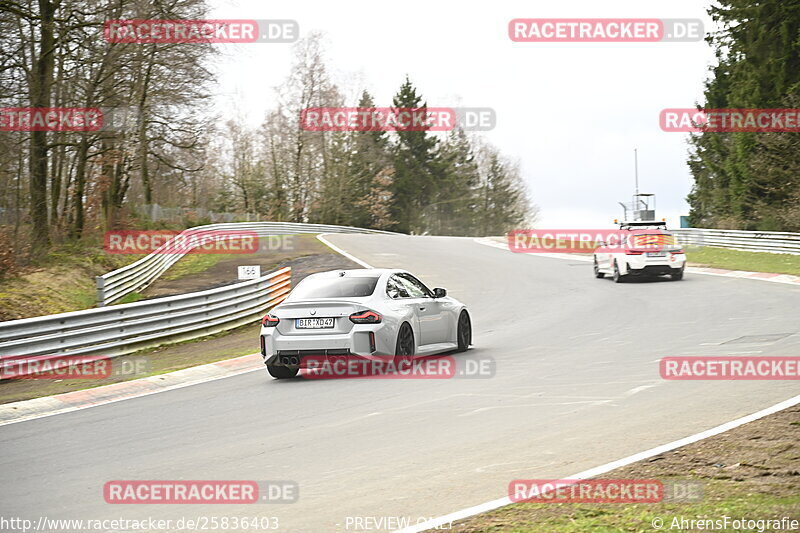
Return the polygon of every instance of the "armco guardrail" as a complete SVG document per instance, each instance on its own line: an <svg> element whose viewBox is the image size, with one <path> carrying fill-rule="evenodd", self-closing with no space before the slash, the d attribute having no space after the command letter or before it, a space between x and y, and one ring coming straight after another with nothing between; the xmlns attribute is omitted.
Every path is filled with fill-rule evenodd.
<svg viewBox="0 0 800 533"><path fill-rule="evenodd" d="M166 244L145 257L126 266L110 272L96 278L97 296L97 305L102 306L112 303L135 291L141 290L149 285L185 254L172 252L166 253L165 250L170 250L171 242ZM224 223L199 226L185 230L177 238L189 236L199 236L206 232L253 232L259 236L280 235L302 233L377 233L390 234L391 232L344 226L280 222L245 222L243 223Z"/></svg>
<svg viewBox="0 0 800 533"><path fill-rule="evenodd" d="M670 232L676 235L681 243L685 245L711 246L728 248L740 250L777 253L800 254L800 233L746 231L692 228L690 229L671 229Z"/></svg>
<svg viewBox="0 0 800 533"><path fill-rule="evenodd" d="M0 323L0 357L59 354L64 355L94 354L113 357L166 343L196 338L226 330L258 320L272 307L284 300L291 288L291 267L286 267L259 278L209 290L115 306L9 321Z"/></svg>

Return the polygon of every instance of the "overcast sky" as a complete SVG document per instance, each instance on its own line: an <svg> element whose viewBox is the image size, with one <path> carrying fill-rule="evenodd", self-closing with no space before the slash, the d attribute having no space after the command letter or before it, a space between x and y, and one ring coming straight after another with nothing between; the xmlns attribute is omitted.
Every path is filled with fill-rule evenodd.
<svg viewBox="0 0 800 533"><path fill-rule="evenodd" d="M709 2L693 0L626 1L566 0L504 0L473 2L446 0L404 0L396 3L361 0L317 1L214 0L213 18L262 19L295 19L303 36L316 29L326 34L327 62L336 81L351 95L365 88L373 93L379 106L387 106L407 73L431 106L491 107L497 112L497 128L482 135L506 155L519 162L532 199L540 209L539 228L607 227L623 213L617 201L630 201L634 186L633 149L638 147L640 190L657 194L658 217L667 217L672 227L678 226L678 215L689 213L685 198L692 185L686 162L688 134L661 132L658 113L664 108L687 108L701 100L703 83L714 57L706 42L608 43L514 43L507 36L508 21L517 18L701 18L707 32L713 27L705 12ZM238 108L255 127L274 104L274 87L280 85L289 73L292 57L291 44L257 43L220 46L223 53L218 65L217 102L222 114Z"/></svg>

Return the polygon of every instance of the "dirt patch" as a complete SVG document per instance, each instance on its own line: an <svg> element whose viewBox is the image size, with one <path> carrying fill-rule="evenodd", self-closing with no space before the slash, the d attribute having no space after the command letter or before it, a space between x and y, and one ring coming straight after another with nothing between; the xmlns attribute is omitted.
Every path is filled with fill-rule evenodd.
<svg viewBox="0 0 800 533"><path fill-rule="evenodd" d="M601 531L655 531L653 520L662 520L664 530L669 530L675 518L701 518L718 519L727 516L734 518L761 519L800 518L800 407L796 406L724 433L613 471L598 477L605 479L646 479L696 481L702 482L703 494L701 501L691 503L621 504L550 504L519 503L453 524L451 531L459 533L511 533ZM704 528L682 527L678 531L700 531ZM730 527L727 531L755 531ZM779 527L766 531L785 531Z"/></svg>
<svg viewBox="0 0 800 533"><path fill-rule="evenodd" d="M112 368L131 368L133 361L142 360L146 362L147 373L132 375L112 376L104 379L86 380L0 380L0 404L91 388L172 371L258 352L259 348L258 337L260 324L254 323L215 335L194 340L143 351L113 359ZM313 273L336 269L360 268L360 266L336 253L318 253L302 257L298 257L275 267L292 266L292 287L306 277Z"/></svg>

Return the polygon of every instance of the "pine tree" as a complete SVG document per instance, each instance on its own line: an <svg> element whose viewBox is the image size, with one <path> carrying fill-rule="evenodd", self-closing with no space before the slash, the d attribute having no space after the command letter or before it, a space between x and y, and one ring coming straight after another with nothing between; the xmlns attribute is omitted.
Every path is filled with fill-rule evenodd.
<svg viewBox="0 0 800 533"><path fill-rule="evenodd" d="M707 39L715 49L718 62L706 83L704 109L732 108L773 108L785 106L786 99L800 90L800 0L765 0L755 3L749 0L719 0L708 12L722 29ZM771 174L756 164L762 134L741 132L733 133L708 132L693 136L691 140L694 149L688 162L695 181L692 193L688 197L693 225L748 229L775 229L776 222L770 212L781 207L782 197L770 194L776 188L770 181ZM771 164L780 166L773 155Z"/></svg>
<svg viewBox="0 0 800 533"><path fill-rule="evenodd" d="M392 165L388 135L385 131L377 130L370 131L353 132L353 151L350 171L352 175L351 186L353 198L353 208L351 212L349 224L360 227L385 228L390 222L389 207L388 203L392 184L391 173ZM375 107L374 99L369 92L363 91L358 104L359 108L371 109Z"/></svg>
<svg viewBox="0 0 800 533"><path fill-rule="evenodd" d="M404 232L423 233L427 231L423 221L422 213L432 201L437 189L437 184L435 180L437 160L436 149L438 141L426 130L416 131L409 128L396 131L397 141L394 147L394 164L395 172L392 188L394 199L391 215L396 222L396 231ZM404 82L393 99L393 109L413 110L419 113L427 113L427 104L417 92L407 76Z"/></svg>
<svg viewBox="0 0 800 533"><path fill-rule="evenodd" d="M477 189L480 179L478 167L471 143L463 129L456 128L450 131L444 142L440 144L437 180L439 184L435 201L425 212L427 221L432 233L447 235L472 235L478 223L476 215Z"/></svg>
<svg viewBox="0 0 800 533"><path fill-rule="evenodd" d="M479 192L476 212L478 216L478 234L482 236L495 235L502 235L526 222L531 210L520 176L516 168L503 161L495 148L491 147L484 147L485 160L481 186Z"/></svg>

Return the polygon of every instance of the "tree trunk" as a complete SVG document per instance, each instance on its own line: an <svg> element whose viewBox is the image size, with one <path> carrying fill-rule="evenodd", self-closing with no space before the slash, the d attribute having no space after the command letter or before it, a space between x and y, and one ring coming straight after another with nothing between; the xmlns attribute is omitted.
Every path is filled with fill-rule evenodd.
<svg viewBox="0 0 800 533"><path fill-rule="evenodd" d="M34 254L40 254L47 250L50 243L48 217L47 194L48 150L46 131L33 131L30 138L30 183L32 231L32 250ZM38 57L33 60L33 74L30 86L30 103L33 108L50 107L54 64L54 21L55 5L49 0L39 0L40 20L40 45Z"/></svg>
<svg viewBox="0 0 800 533"><path fill-rule="evenodd" d="M75 185L73 197L73 202L75 213L74 225L72 229L72 237L77 239L81 238L84 227L84 205L83 200L85 188L87 159L89 144L86 135L82 135L76 156L77 162L75 176Z"/></svg>

